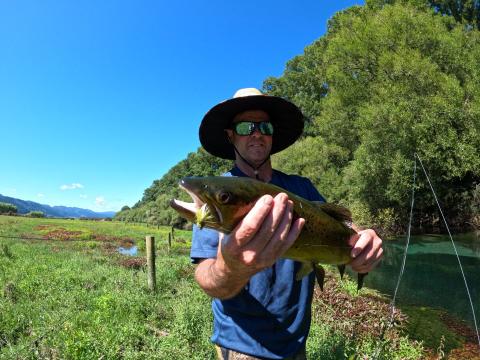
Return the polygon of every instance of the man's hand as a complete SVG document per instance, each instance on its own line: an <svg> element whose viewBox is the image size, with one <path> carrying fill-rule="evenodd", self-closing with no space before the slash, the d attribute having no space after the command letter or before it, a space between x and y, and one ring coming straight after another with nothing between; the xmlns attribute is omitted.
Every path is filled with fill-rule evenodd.
<svg viewBox="0 0 480 360"><path fill-rule="evenodd" d="M211 296L225 299L235 296L246 284L254 274L274 264L277 259L294 243L301 231L306 221L302 218L296 219L292 224L293 212L293 203L284 192L273 197L269 195L262 196L251 210L229 235L220 235L219 246L216 259L207 259L198 265L196 272L196 279L205 292Z"/></svg>
<svg viewBox="0 0 480 360"><path fill-rule="evenodd" d="M239 224L228 236L224 236L219 245L219 254L228 269L249 277L254 274L274 264L277 259L292 245L298 236L305 222L304 218L299 218L292 225L293 209L293 203L285 193L280 193L273 198L269 195L265 195L258 200L254 207Z"/></svg>
<svg viewBox="0 0 480 360"><path fill-rule="evenodd" d="M375 231L370 229L360 231L353 237L358 237L351 252L351 255L353 259L349 264L353 270L359 273L367 273L373 269L376 266L383 256L382 241L378 236Z"/></svg>

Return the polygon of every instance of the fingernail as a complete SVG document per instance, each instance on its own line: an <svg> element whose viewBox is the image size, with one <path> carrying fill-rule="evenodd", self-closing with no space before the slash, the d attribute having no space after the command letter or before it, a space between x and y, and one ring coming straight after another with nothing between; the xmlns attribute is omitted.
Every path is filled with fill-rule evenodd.
<svg viewBox="0 0 480 360"><path fill-rule="evenodd" d="M268 196L265 196L263 200L264 204L269 205L271 205L273 201L272 197L267 195Z"/></svg>
<svg viewBox="0 0 480 360"><path fill-rule="evenodd" d="M351 254L352 258L356 258L358 256L361 251L360 249L356 248L354 248L351 252Z"/></svg>

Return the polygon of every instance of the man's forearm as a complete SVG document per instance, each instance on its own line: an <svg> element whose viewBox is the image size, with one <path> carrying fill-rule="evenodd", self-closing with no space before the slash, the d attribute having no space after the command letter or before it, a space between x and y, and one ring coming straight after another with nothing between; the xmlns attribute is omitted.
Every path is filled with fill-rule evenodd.
<svg viewBox="0 0 480 360"><path fill-rule="evenodd" d="M238 294L249 281L249 277L241 276L229 271L216 259L205 259L199 264L197 266L195 273L196 280L202 289L211 297L222 299L228 299Z"/></svg>

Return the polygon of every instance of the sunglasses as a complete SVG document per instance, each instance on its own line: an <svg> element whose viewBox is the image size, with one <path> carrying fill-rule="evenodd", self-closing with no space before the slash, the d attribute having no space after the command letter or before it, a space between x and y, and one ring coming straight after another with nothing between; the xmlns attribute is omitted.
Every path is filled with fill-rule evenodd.
<svg viewBox="0 0 480 360"><path fill-rule="evenodd" d="M257 122L247 121L243 121L232 124L233 129L237 135L246 136L250 135L254 133L257 128L262 135L266 135L270 136L273 135L273 131L274 129L272 123L268 121Z"/></svg>

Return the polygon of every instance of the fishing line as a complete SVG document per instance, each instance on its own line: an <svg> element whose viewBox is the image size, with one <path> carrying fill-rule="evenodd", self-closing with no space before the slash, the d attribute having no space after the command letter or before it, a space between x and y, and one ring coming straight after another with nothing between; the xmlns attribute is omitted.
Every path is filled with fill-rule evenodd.
<svg viewBox="0 0 480 360"><path fill-rule="evenodd" d="M416 161L415 159L414 164L413 181L412 188L411 203L408 228L406 243L403 256L402 264L399 276L397 282L392 300L390 306L391 310L391 314L389 326L390 327L392 326L394 321L395 307L396 298L400 283L404 273L409 244L410 244L411 232L411 226L413 218L413 212L415 195L416 175Z"/></svg>
<svg viewBox="0 0 480 360"><path fill-rule="evenodd" d="M464 272L454 241L442 210L428 175L419 156L415 152L415 155L418 159L421 166L426 177L433 194L436 202L450 238L455 254L456 255L461 272L464 282L466 290L470 304L472 312L473 319L479 347L480 349L480 337L476 319L475 311L474 308L468 285Z"/></svg>
<svg viewBox="0 0 480 360"><path fill-rule="evenodd" d="M478 343L480 348L480 337L473 303L464 271L462 266L461 261L448 225L430 179L426 170L418 154L414 152L414 166L410 212L407 236L403 257L402 264L392 300L390 304L391 312L389 323L383 329L380 339L383 341L385 333L393 326L395 311L395 303L400 283L403 276L405 267L407 254L411 236L411 226L413 218L413 211L415 194L416 178L416 169L417 159L418 159L432 192L446 228L454 250L460 269L465 286L471 309ZM377 358L382 348L382 342L380 344L373 356L373 360Z"/></svg>
<svg viewBox="0 0 480 360"><path fill-rule="evenodd" d="M414 156L414 164L413 179L412 188L411 203L407 236L406 242L403 255L402 263L400 271L392 300L390 304L391 313L389 322L383 329L380 338L380 345L378 346L376 351L373 355L373 359L377 359L383 346L383 342L386 332L392 327L394 323L395 309L395 305L397 294L401 280L403 276L405 267L409 244L410 244L411 231L411 227L413 216L413 211L415 194L416 176L416 160Z"/></svg>

